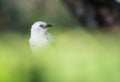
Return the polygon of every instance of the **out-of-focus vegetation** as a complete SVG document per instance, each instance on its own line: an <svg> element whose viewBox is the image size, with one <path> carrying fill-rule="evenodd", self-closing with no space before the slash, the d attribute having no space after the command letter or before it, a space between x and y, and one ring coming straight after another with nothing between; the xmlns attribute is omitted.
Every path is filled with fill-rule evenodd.
<svg viewBox="0 0 120 82"><path fill-rule="evenodd" d="M63 1L67 6L70 11L78 21L81 25L85 26L85 27L94 29L95 28L99 28L103 29L106 28L110 29L112 28L116 28L116 26L120 26L120 4L118 0L73 0L75 1L71 0L63 0Z"/></svg>
<svg viewBox="0 0 120 82"><path fill-rule="evenodd" d="M112 34L108 33L104 33L99 31L92 33L90 33L81 28L76 25L78 25L74 20L74 19L65 9L63 4L61 4L60 0L0 0L0 82L120 82L119 73L120 75L120 54L120 37L120 33L114 33ZM28 34L33 23L34 22L39 20L42 20L53 24L55 28L52 28L49 30L55 38L55 45L52 47L40 52L39 54L33 55L30 50L28 41L30 35ZM22 31L20 32L17 31Z"/></svg>
<svg viewBox="0 0 120 82"><path fill-rule="evenodd" d="M17 33L7 33L3 35L1 35L0 45L0 82L119 82L120 80L119 76L120 72L120 54L120 50L119 52L120 46L120 38L119 40L120 34L101 34L101 32L99 32L91 34L84 30L77 29L75 30L67 30L62 32L56 33L58 32L53 32L53 36L54 36L56 41L56 45L51 48L45 50L36 55L31 54L28 43L28 36L19 34Z"/></svg>
<svg viewBox="0 0 120 82"><path fill-rule="evenodd" d="M58 26L74 26L78 24L73 19L73 18L68 12L60 0L22 0L18 1L14 0L0 0L0 27L1 25L0 29L2 30L6 30L4 31L8 30L17 31L28 32L28 30L32 27L30 26L34 23L32 22L39 21L45 21L49 23L51 23Z"/></svg>

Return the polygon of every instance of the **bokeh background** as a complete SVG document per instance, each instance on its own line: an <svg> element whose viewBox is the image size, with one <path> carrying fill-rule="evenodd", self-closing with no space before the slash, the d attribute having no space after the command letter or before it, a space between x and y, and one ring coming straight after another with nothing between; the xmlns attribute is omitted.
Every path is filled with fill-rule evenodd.
<svg viewBox="0 0 120 82"><path fill-rule="evenodd" d="M28 31L31 27L31 24L33 24L33 22L41 20L41 21L45 21L55 24L53 25L61 26L61 27L66 25L66 26L70 25L68 26L75 26L76 24L75 20L73 20L73 18L65 8L64 4L59 0L29 0L30 1L26 0L20 0L22 1L10 0L12 1L5 0L0 0L0 15L1 13L0 22L1 27L0 29L3 30L15 30L24 32Z"/></svg>
<svg viewBox="0 0 120 82"><path fill-rule="evenodd" d="M84 29L84 27L79 25L75 18L71 14L65 4L60 0L0 0L0 82L120 82L120 35L119 31L115 32L109 32L98 30L88 30ZM30 36L30 32L31 26L35 21L39 21L40 20L45 21L54 25L54 27L48 30L54 36L55 40L55 44L53 47L45 49L45 50L40 52L39 54L33 55L30 50L28 41Z"/></svg>

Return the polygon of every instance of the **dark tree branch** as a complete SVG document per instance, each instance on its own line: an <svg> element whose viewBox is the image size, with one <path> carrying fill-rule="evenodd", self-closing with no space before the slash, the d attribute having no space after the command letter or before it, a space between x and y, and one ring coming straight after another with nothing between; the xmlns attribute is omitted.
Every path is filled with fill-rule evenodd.
<svg viewBox="0 0 120 82"><path fill-rule="evenodd" d="M115 0L63 0L63 1L67 6L70 11L75 17L79 22L82 25L88 27L94 28L99 27L103 28L104 27L111 27L118 26L120 22L120 4Z"/></svg>

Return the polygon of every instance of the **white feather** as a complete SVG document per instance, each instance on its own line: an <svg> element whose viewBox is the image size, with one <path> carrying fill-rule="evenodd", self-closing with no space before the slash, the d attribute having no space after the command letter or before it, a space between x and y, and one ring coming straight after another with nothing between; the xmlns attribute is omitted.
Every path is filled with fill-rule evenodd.
<svg viewBox="0 0 120 82"><path fill-rule="evenodd" d="M41 25L45 26L48 24L44 22L39 21L41 22L36 22L32 25L30 38L29 41L30 47L33 53L40 50L41 49L50 45L51 45L51 44L54 40L52 36L48 31L47 33L48 28L41 27Z"/></svg>

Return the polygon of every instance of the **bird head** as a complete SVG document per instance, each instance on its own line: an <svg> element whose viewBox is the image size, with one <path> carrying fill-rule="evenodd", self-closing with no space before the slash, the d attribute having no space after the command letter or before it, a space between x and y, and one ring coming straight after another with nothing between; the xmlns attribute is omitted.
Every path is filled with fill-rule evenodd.
<svg viewBox="0 0 120 82"><path fill-rule="evenodd" d="M47 31L49 27L53 27L52 26L51 24L46 24L48 23L41 21L37 21L39 22L35 22L32 26L32 29L30 30L35 31Z"/></svg>

